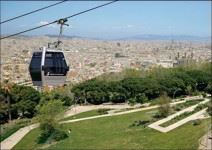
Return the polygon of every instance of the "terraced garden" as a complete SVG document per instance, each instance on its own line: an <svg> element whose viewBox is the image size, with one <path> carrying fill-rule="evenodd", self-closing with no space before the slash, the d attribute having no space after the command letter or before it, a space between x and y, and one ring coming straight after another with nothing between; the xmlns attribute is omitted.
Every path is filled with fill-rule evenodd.
<svg viewBox="0 0 212 150"><path fill-rule="evenodd" d="M57 143L49 143L41 144L37 144L36 140L40 133L40 129L38 128L33 130L22 139L13 149L35 149L39 148L52 149L103 149L101 148L110 149L158 149L158 145L162 149L198 149L198 142L199 138L203 136L211 119L203 120L201 124L197 126L193 126L192 123L188 123L168 133L164 134L144 126L132 126L136 121L141 120L147 120L151 121L153 119L153 115L157 112L157 109L152 109L150 110L143 111L122 115L118 116L114 116L89 120L67 124L63 124L66 131L71 131L68 138Z"/></svg>
<svg viewBox="0 0 212 150"><path fill-rule="evenodd" d="M204 104L200 104L192 111L185 112L181 114L166 122L160 125L160 126L165 127L166 127L179 121L180 120L181 120L199 111L207 107L208 103Z"/></svg>

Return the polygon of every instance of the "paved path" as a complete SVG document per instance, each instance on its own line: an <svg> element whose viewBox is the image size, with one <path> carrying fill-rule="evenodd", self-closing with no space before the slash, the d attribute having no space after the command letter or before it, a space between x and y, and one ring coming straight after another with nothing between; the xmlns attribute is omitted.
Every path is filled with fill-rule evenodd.
<svg viewBox="0 0 212 150"><path fill-rule="evenodd" d="M0 149L3 150L9 150L13 148L23 137L33 129L37 128L40 125L38 124L32 124L34 125L27 126L20 129L16 132L10 136L10 137L1 142L1 146Z"/></svg>
<svg viewBox="0 0 212 150"><path fill-rule="evenodd" d="M199 150L212 150L212 131L210 130L211 131L207 131L209 132L205 134L200 140Z"/></svg>
<svg viewBox="0 0 212 150"><path fill-rule="evenodd" d="M150 106L142 108L139 108L131 110L121 112L113 113L102 115L95 116L83 118L76 119L59 122L62 123L67 123L76 122L80 121L93 119L106 117L113 116L121 115L130 113L142 111L147 110L154 109L160 107L157 105L153 105L155 106ZM181 100L183 101L179 101L171 103L171 105L175 105L178 104L183 103L187 100Z"/></svg>
<svg viewBox="0 0 212 150"><path fill-rule="evenodd" d="M211 100L209 99L205 99L205 100L197 104L187 108L174 114L169 116L165 118L155 122L149 125L149 127L159 131L162 132L168 132L188 122L192 120L198 119L200 115L201 117L203 113L204 114L207 108L204 109L189 116L169 126L165 127L159 126L162 124L174 118L179 115L185 113L183 112L193 111L199 104L203 104L208 102Z"/></svg>
<svg viewBox="0 0 212 150"><path fill-rule="evenodd" d="M23 137L33 129L37 128L40 125L38 124L34 124L20 129L9 137L0 143L1 147L1 150L9 150L13 148ZM121 109L128 108L133 108L126 104L122 104L118 105L99 105L92 106L94 105L82 106L78 106L69 110L65 113L65 117L71 116L79 113L95 109L103 108L120 109L121 106L123 108ZM160 107L157 105L153 106L151 106L143 108L140 108L122 112L116 113L107 114L103 115L95 116L84 118L77 119L65 121L59 122L62 123L67 123L76 122L80 121L93 119L106 117L113 116L121 115L135 112L152 109ZM183 103L187 100L181 100L183 101L179 101L171 103L171 105L175 105L181 103ZM136 107L138 106L133 106Z"/></svg>
<svg viewBox="0 0 212 150"><path fill-rule="evenodd" d="M120 109L133 108L137 108L143 105L139 105L138 103L138 105L130 106L129 104L125 103L123 104L109 104L93 105L77 105L69 108L64 115L64 117L68 117L71 116L84 112L97 109Z"/></svg>

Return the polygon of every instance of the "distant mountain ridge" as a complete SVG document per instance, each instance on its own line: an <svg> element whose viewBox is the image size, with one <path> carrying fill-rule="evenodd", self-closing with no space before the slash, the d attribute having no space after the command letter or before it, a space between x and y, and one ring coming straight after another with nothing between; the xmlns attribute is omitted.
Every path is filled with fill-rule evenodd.
<svg viewBox="0 0 212 150"><path fill-rule="evenodd" d="M120 39L123 40L188 40L207 41L211 40L211 37L210 36L206 37L197 36L185 35L157 35L147 34L145 35L138 35L130 37L122 38Z"/></svg>
<svg viewBox="0 0 212 150"><path fill-rule="evenodd" d="M71 39L75 38L82 39L100 40L148 40L146 41L151 40L170 40L193 41L211 41L212 39L212 37L210 36L204 36L206 37L200 36L182 35L159 35L149 34L145 34L143 35L138 35L132 36L121 38L105 38L85 37L73 35L74 36L66 35L61 36L64 38ZM45 35L19 35L15 37L19 37L25 38L29 37L33 37L46 36L52 38L57 38L58 36L59 35L51 34L47 34ZM7 35L1 35L1 37L5 36Z"/></svg>
<svg viewBox="0 0 212 150"><path fill-rule="evenodd" d="M72 38L70 39L74 38L85 39L102 40L181 40L198 41L211 41L211 37L210 36L206 37L197 36L185 35L156 35L150 34L147 34L143 35L138 35L129 37L119 38L114 38L110 39L104 38L97 38L89 37L73 36L65 35L62 37L67 38ZM59 37L56 35L46 35L44 36L53 37Z"/></svg>

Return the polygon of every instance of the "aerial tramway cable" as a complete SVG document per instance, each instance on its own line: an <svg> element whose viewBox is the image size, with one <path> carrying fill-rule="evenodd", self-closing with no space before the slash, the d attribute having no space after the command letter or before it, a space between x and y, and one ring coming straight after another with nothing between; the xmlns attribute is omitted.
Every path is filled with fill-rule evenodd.
<svg viewBox="0 0 212 150"><path fill-rule="evenodd" d="M48 6L43 7L39 9L34 10L30 12L17 16L3 21L1 22L0 23L1 24L12 21L13 20L26 16L37 12L51 7L58 5L67 1L69 0L64 0L50 5Z"/></svg>
<svg viewBox="0 0 212 150"><path fill-rule="evenodd" d="M53 24L58 22L60 19L58 20L56 20L52 22L46 24L36 27L26 30L13 34L0 38L0 40L1 40L11 37L24 33L34 30L40 28ZM93 10L100 8L113 3L118 1L120 0L115 0L95 7L88 9L84 11L82 11L78 13L71 15L67 17L61 19L67 19L80 15Z"/></svg>

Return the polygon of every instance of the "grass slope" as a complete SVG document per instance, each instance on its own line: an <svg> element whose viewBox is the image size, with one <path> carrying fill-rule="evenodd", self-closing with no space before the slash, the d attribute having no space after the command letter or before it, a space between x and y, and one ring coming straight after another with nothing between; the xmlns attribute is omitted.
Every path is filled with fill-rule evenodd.
<svg viewBox="0 0 212 150"><path fill-rule="evenodd" d="M139 120L143 120L152 119L152 115L156 112L154 108L153 110L144 111L127 114L119 116L116 116L83 121L64 125L67 130L71 128L71 133L68 138L47 148L50 149L107 149L157 149L197 149L198 145L198 139L203 136L206 131L206 125L209 124L209 120L204 120L199 126L194 126L190 123L180 127L168 133L161 133L147 127L145 128L140 126L136 127L129 127L134 121ZM33 149L38 148L43 145L36 145L36 139L40 133L40 129L35 129L28 134L16 145L14 149Z"/></svg>
<svg viewBox="0 0 212 150"><path fill-rule="evenodd" d="M88 117L101 115L106 114L107 114L107 111L111 110L109 109L97 109L95 110L94 110L83 112L73 116L67 117L62 119L62 121L69 120L77 119L84 118Z"/></svg>

